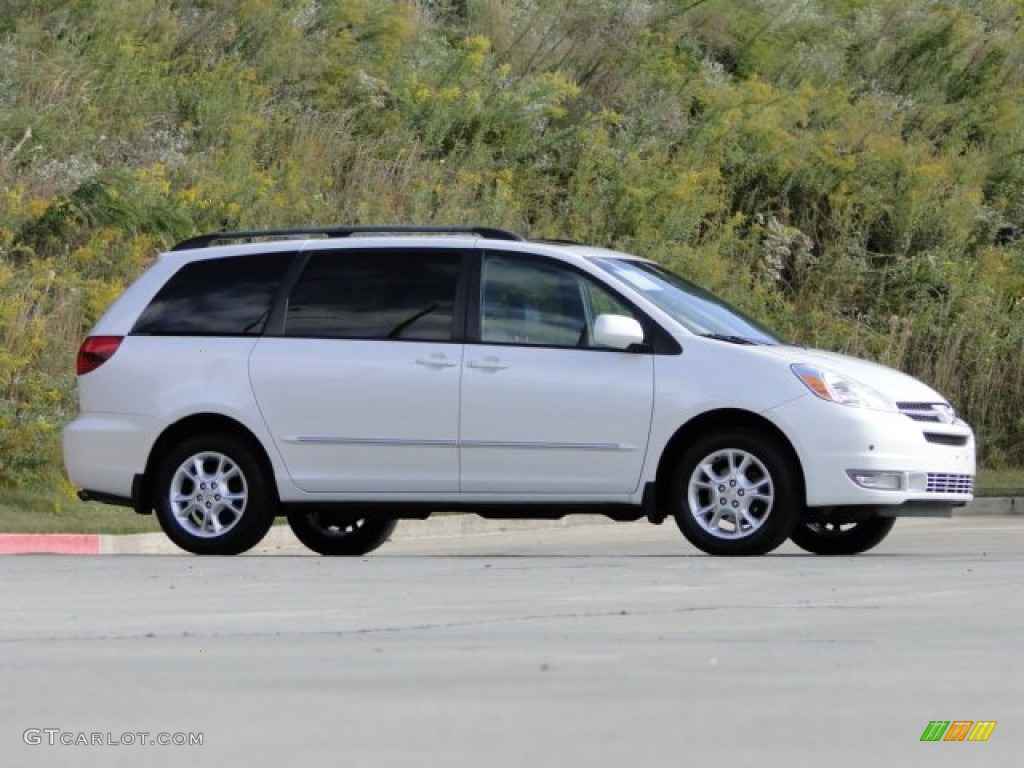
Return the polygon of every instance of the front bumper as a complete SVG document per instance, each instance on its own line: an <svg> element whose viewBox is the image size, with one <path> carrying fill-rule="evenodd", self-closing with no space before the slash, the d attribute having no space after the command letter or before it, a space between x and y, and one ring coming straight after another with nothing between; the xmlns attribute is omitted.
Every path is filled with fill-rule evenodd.
<svg viewBox="0 0 1024 768"><path fill-rule="evenodd" d="M959 506L973 499L973 482L976 469L974 435L966 424L922 424L900 413L881 412L835 404L809 396L785 404L766 413L790 438L802 464L808 507L847 506L906 506L907 510Z"/></svg>

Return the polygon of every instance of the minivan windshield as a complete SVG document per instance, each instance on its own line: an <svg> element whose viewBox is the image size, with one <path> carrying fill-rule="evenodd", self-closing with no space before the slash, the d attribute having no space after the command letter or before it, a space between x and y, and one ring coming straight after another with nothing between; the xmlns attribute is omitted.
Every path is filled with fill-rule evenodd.
<svg viewBox="0 0 1024 768"><path fill-rule="evenodd" d="M688 330L698 335L739 344L778 345L789 344L765 328L756 321L704 289L652 262L610 258L594 258L593 263L644 296Z"/></svg>

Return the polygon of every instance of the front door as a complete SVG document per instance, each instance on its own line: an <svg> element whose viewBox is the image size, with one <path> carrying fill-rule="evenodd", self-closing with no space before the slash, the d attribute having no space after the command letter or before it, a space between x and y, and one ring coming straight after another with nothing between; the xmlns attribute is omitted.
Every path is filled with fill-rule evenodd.
<svg viewBox="0 0 1024 768"><path fill-rule="evenodd" d="M461 491L468 494L495 493L589 496L627 495L637 489L646 451L652 413L654 376L652 354L599 349L592 341L593 322L598 314L634 314L619 300L592 278L557 262L534 256L496 252L484 254L480 290L480 343L466 345L462 385L461 446Z"/></svg>

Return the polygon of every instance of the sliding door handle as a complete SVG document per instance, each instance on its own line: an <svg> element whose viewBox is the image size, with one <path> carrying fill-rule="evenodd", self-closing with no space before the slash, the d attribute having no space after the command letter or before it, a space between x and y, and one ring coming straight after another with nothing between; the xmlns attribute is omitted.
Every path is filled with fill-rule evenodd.
<svg viewBox="0 0 1024 768"><path fill-rule="evenodd" d="M469 368L487 371L496 371L508 368L508 364L503 363L498 359L494 357L485 357L482 359L476 360L472 360L467 364Z"/></svg>
<svg viewBox="0 0 1024 768"><path fill-rule="evenodd" d="M446 368L458 365L458 361L450 359L441 354L431 355L424 358L419 358L414 362L419 365L431 368Z"/></svg>

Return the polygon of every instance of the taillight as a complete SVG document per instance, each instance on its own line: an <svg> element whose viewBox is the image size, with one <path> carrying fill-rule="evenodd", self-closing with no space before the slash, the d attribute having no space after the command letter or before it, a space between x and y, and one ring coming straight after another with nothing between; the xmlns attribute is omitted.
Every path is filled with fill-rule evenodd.
<svg viewBox="0 0 1024 768"><path fill-rule="evenodd" d="M99 367L113 356L124 338L120 336L93 336L85 339L78 352L76 364L77 374L80 376L88 373Z"/></svg>

